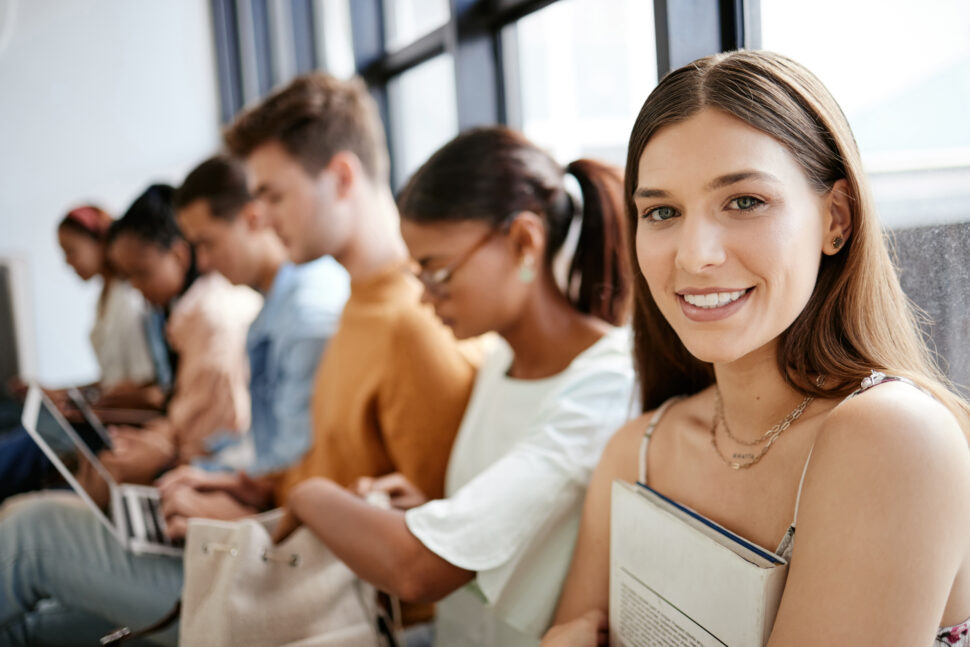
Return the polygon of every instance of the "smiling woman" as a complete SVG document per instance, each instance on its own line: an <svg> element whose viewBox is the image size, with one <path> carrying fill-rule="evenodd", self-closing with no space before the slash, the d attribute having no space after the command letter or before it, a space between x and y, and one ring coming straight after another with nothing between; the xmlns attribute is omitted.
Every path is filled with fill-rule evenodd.
<svg viewBox="0 0 970 647"><path fill-rule="evenodd" d="M950 389L929 357L900 286L875 215L853 137L837 104L813 75L792 60L772 53L740 51L700 59L666 76L645 103L631 133L626 176L631 251L639 267L634 286L635 359L647 413L621 429L610 442L591 482L574 560L557 613L558 623L542 645L594 645L605 639L609 586L610 485L614 479L638 480L755 543L773 548L791 566L768 645L870 644L927 645L964 635L970 608L970 525L961 511L970 506L970 407Z"/></svg>
<svg viewBox="0 0 970 647"><path fill-rule="evenodd" d="M733 116L717 109L705 109L678 127L659 130L641 156L635 203L640 216L636 233L637 259L658 308L690 353L703 362L732 361L768 344L795 321L812 294L822 255L837 252L831 245L823 250L823 243L836 237L848 238L851 228L844 179L820 196L784 146ZM713 147L722 154L710 156L706 147Z"/></svg>

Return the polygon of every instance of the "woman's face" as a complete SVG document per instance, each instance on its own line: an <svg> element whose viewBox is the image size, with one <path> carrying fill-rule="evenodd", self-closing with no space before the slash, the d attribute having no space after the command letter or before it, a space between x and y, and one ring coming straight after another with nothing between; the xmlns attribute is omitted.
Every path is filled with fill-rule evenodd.
<svg viewBox="0 0 970 647"><path fill-rule="evenodd" d="M662 128L651 138L640 158L634 199L638 217L636 243L639 266L657 306L690 352L701 361L719 363L732 362L764 347L773 347L778 336L791 325L807 304L816 282L824 240L831 223L829 195L818 194L786 148L776 140L722 111L707 109L685 121Z"/></svg>
<svg viewBox="0 0 970 647"><path fill-rule="evenodd" d="M401 226L402 234L424 282L423 300L432 304L438 317L452 329L457 339L469 338L492 331L501 331L519 312L526 296L525 284L517 279L518 264L506 233L495 229L487 223L473 220L423 224L404 219ZM450 275L446 282L439 283L433 278L443 270Z"/></svg>
<svg viewBox="0 0 970 647"><path fill-rule="evenodd" d="M189 265L189 250L185 241L177 241L169 251L130 234L122 234L109 245L108 252L112 265L140 291L147 301L157 306L165 306L181 292Z"/></svg>
<svg viewBox="0 0 970 647"><path fill-rule="evenodd" d="M65 227L57 229L58 241L64 253L65 261L76 273L82 280L86 281L98 274L103 270L105 260L103 244L89 236Z"/></svg>

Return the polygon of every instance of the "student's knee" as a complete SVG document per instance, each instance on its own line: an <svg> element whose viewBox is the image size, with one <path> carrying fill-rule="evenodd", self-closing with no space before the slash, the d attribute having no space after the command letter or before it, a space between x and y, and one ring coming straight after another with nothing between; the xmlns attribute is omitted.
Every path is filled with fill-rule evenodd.
<svg viewBox="0 0 970 647"><path fill-rule="evenodd" d="M78 510L85 510L83 503L75 496L69 494L42 492L16 497L6 502L0 510L0 556L6 558L15 555L23 559L48 547L70 541L70 537L65 537L65 522L67 517L76 515Z"/></svg>

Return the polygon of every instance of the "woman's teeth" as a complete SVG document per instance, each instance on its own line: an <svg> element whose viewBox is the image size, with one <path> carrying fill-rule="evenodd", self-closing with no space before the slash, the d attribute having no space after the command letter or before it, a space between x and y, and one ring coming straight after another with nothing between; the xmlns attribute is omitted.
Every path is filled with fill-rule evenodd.
<svg viewBox="0 0 970 647"><path fill-rule="evenodd" d="M742 297L748 290L739 290L731 292L722 292L702 294L687 294L683 295L684 300L693 306L707 309L720 307L735 301Z"/></svg>

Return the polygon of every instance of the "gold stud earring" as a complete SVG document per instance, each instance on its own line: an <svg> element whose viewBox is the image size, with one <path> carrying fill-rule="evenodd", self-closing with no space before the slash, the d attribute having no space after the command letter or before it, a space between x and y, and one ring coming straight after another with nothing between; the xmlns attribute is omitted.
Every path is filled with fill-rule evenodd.
<svg viewBox="0 0 970 647"><path fill-rule="evenodd" d="M842 246L844 242L843 238L841 236L837 236L833 239L832 244L835 250L838 251Z"/></svg>

